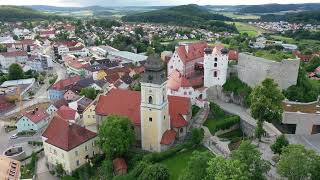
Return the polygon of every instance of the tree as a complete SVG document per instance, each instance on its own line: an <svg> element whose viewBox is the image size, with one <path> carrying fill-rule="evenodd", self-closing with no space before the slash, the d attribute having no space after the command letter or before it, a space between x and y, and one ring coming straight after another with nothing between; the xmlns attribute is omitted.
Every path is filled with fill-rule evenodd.
<svg viewBox="0 0 320 180"><path fill-rule="evenodd" d="M207 178L205 179L227 180L245 180L249 179L249 175L248 174L246 170L245 172L245 166L240 161L231 159L225 159L224 157L218 156L216 157L211 159L208 163L207 174Z"/></svg>
<svg viewBox="0 0 320 180"><path fill-rule="evenodd" d="M98 91L91 87L89 87L81 89L80 95L83 96L84 96L92 100L93 100L97 97L98 93Z"/></svg>
<svg viewBox="0 0 320 180"><path fill-rule="evenodd" d="M58 163L55 168L55 171L58 177L63 177L65 174L65 172L63 168L62 164Z"/></svg>
<svg viewBox="0 0 320 180"><path fill-rule="evenodd" d="M7 52L7 50L6 46L5 46L1 44L0 45L0 53L5 52Z"/></svg>
<svg viewBox="0 0 320 180"><path fill-rule="evenodd" d="M169 180L169 172L167 168L164 165L157 163L156 164L150 165L146 167L138 178L138 180L151 180L149 179L156 180Z"/></svg>
<svg viewBox="0 0 320 180"><path fill-rule="evenodd" d="M243 141L237 150L233 151L231 157L231 159L240 161L243 165L244 166L246 171L248 171L249 179L259 180L260 179L265 179L264 174L268 171L270 170L270 164L266 161L261 158L261 154L256 148L250 141Z"/></svg>
<svg viewBox="0 0 320 180"><path fill-rule="evenodd" d="M103 120L101 127L100 125L99 130L99 143L102 150L105 154L111 158L118 156L121 156L128 152L129 148L131 147L135 140L135 135L131 121L126 117L116 116L109 116Z"/></svg>
<svg viewBox="0 0 320 180"><path fill-rule="evenodd" d="M280 175L289 179L290 180L295 180L308 179L312 177L315 177L318 173L319 175L319 169L315 169L320 167L319 166L319 157L314 151L305 149L305 147L301 145L289 145L282 150L282 155L281 153L280 159L277 165L277 171ZM318 176L314 179L319 178Z"/></svg>
<svg viewBox="0 0 320 180"><path fill-rule="evenodd" d="M135 34L138 35L144 36L145 32L144 34L144 31L142 27L138 27L134 29Z"/></svg>
<svg viewBox="0 0 320 180"><path fill-rule="evenodd" d="M264 120L265 121L271 122L276 121L281 121L282 117L283 110L282 107L282 102L284 99L284 97L277 85L274 81L273 79L267 78L262 83L262 84L255 87L249 97L251 113L252 117L258 120L257 128L256 133L257 137L260 140L263 133L262 129Z"/></svg>
<svg viewBox="0 0 320 180"><path fill-rule="evenodd" d="M154 48L153 48L149 46L147 49L146 56L150 56L155 54L155 52Z"/></svg>
<svg viewBox="0 0 320 180"><path fill-rule="evenodd" d="M113 164L111 160L107 159L103 161L101 167L99 167L99 174L100 178L105 179L112 179L113 175Z"/></svg>
<svg viewBox="0 0 320 180"><path fill-rule="evenodd" d="M286 139L285 135L282 135L277 138L275 143L270 146L271 150L275 153L277 154L281 154L283 148L288 146L289 145L289 141Z"/></svg>
<svg viewBox="0 0 320 180"><path fill-rule="evenodd" d="M9 66L9 70L8 77L9 80L14 80L23 79L24 77L24 73L20 65L17 64L13 64Z"/></svg>
<svg viewBox="0 0 320 180"><path fill-rule="evenodd" d="M210 159L211 155L207 152L202 152L196 151L194 152L193 152L191 157L184 171L180 177L179 176L179 180L193 180L204 179L207 175L206 168L208 167L208 163Z"/></svg>
<svg viewBox="0 0 320 180"><path fill-rule="evenodd" d="M198 128L194 128L193 130L192 128L191 134L192 132L192 136L191 141L192 139L193 144L198 145L201 143L204 137L204 132L203 130Z"/></svg>

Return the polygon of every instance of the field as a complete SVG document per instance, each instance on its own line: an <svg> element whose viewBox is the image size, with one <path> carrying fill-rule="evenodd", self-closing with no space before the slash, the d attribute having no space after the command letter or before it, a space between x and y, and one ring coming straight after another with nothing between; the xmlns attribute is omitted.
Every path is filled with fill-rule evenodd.
<svg viewBox="0 0 320 180"><path fill-rule="evenodd" d="M320 41L308 39L296 40L292 38L282 36L278 35L272 35L269 37L271 37L275 40L283 41L283 42L291 44L295 44L299 46L300 47L302 46L307 48L314 49L316 52L316 50L320 50Z"/></svg>
<svg viewBox="0 0 320 180"><path fill-rule="evenodd" d="M294 57L294 56L291 52L275 51L275 52L271 50L272 51L264 50L259 50L253 54L256 55L254 56L260 57L271 60L278 61L280 62L281 61L284 59L293 59Z"/></svg>
<svg viewBox="0 0 320 180"><path fill-rule="evenodd" d="M252 14L240 14L233 12L222 12L218 14L221 14L228 17L235 19L259 19L260 17L260 16Z"/></svg>
<svg viewBox="0 0 320 180"><path fill-rule="evenodd" d="M170 180L176 180L178 179L180 174L182 174L191 156L194 151L201 151L199 152L209 151L204 147L203 146L192 150L189 150L183 151L170 158L163 161L161 163L165 165L169 170L170 176Z"/></svg>
<svg viewBox="0 0 320 180"><path fill-rule="evenodd" d="M255 37L265 32L264 30L258 28L245 23L237 22L235 22L235 25L238 30L241 34L246 33L250 36L253 37Z"/></svg>

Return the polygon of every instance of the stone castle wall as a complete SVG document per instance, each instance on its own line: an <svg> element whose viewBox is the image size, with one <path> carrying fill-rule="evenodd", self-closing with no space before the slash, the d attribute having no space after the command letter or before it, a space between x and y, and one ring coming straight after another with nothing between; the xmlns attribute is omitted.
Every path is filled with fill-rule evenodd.
<svg viewBox="0 0 320 180"><path fill-rule="evenodd" d="M284 60L280 62L273 61L243 53L240 53L238 61L237 70L239 79L248 84L249 86L254 87L262 82L265 78L271 78L275 80L278 84L281 89L286 89L292 85L295 85L297 82L298 72L300 63L300 59Z"/></svg>

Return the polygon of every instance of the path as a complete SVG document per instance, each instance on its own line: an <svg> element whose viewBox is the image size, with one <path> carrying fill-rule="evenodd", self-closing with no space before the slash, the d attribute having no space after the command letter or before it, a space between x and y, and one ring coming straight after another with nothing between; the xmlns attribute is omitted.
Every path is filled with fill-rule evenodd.
<svg viewBox="0 0 320 180"><path fill-rule="evenodd" d="M42 152L40 155L40 157L38 161L37 162L37 169L36 167L37 172L36 172L37 174L35 179L38 180L58 180L58 178L50 174L50 173L46 165L46 159Z"/></svg>
<svg viewBox="0 0 320 180"><path fill-rule="evenodd" d="M251 116L247 111L246 109L238 105L231 103L226 103L218 100L214 100L214 104L215 103L220 106L223 110L229 113L234 114L240 116L241 119L251 125L255 127L257 126L256 121L255 119L251 117ZM270 123L266 122L264 122L263 128L270 137L276 137L282 134L281 132Z"/></svg>

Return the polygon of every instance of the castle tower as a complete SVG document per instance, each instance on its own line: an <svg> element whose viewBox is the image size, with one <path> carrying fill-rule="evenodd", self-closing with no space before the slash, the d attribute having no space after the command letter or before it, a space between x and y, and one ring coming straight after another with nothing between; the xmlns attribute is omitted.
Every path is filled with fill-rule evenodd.
<svg viewBox="0 0 320 180"><path fill-rule="evenodd" d="M228 50L224 48L220 50L221 49L216 48L212 49L211 48L207 48L205 49L204 60L204 86L209 88L217 85L222 86L226 81L228 65Z"/></svg>
<svg viewBox="0 0 320 180"><path fill-rule="evenodd" d="M168 114L168 103L166 89L167 79L166 77L163 63L159 57L151 56L147 59L145 66L145 72L142 78L141 83L141 133L142 149L149 151L154 151L158 152L161 151L161 147L160 143L162 136L166 130L170 129L170 118Z"/></svg>

